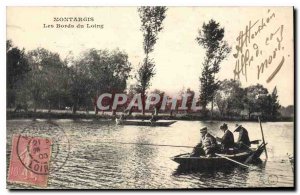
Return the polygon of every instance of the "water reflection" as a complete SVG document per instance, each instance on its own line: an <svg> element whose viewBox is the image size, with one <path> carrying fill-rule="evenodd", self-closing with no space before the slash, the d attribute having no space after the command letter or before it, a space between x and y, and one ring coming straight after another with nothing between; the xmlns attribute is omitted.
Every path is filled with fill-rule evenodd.
<svg viewBox="0 0 300 195"><path fill-rule="evenodd" d="M224 187L233 186L237 184L237 182L239 187L240 187L246 184L248 179L249 179L249 170L244 168L236 167L232 166L230 167L206 170L191 170L185 169L179 166L176 170L172 175L175 177L179 177L186 176L189 178L197 179L200 183L199 187L223 188Z"/></svg>
<svg viewBox="0 0 300 195"><path fill-rule="evenodd" d="M148 188L152 189L163 188L200 188L247 187L272 187L293 186L294 181L292 169L285 153L293 151L293 123L263 123L266 140L268 143L268 148L273 148L273 154L270 152L268 161L264 161L264 155L262 155L262 162L252 166L256 168L250 169L246 169L239 167L228 167L215 170L204 170L198 171L184 170L180 166L169 158L182 153L191 152L191 148L166 147L146 145L139 144L157 144L195 146L200 139L199 130L200 126L208 126L212 134L219 135L222 133L218 128L222 122L180 121L169 127L151 127L117 126L111 121L54 120L49 123L56 124L66 132L70 142L69 158L65 165L60 170L53 173L49 176L49 181L48 188L99 188L103 189L110 188ZM28 120L9 120L7 123L7 162L9 162L12 135L22 132L23 128L33 121ZM251 140L259 139L261 138L259 126L257 123L246 122L242 124L248 129ZM8 187L21 188L27 187L17 184L8 184ZM270 184L269 180L274 178L278 177L278 181ZM50 121L37 121L33 123L46 124ZM231 131L235 123L229 123L228 124ZM60 151L62 156L67 155L67 151ZM138 144L122 144L119 142L136 143Z"/></svg>

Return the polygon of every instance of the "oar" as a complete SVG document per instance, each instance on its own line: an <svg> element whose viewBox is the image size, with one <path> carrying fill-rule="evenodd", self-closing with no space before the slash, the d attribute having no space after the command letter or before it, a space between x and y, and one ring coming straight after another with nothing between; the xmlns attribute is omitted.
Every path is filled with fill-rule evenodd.
<svg viewBox="0 0 300 195"><path fill-rule="evenodd" d="M242 166L248 168L252 168L249 166L234 160L223 155L217 153L214 155L216 155L230 161Z"/></svg>
<svg viewBox="0 0 300 195"><path fill-rule="evenodd" d="M262 141L260 140L254 140L249 142L252 144L259 144L259 141Z"/></svg>
<svg viewBox="0 0 300 195"><path fill-rule="evenodd" d="M261 122L260 118L258 116L258 120L260 124L260 126L262 137L263 142L264 146L265 153L266 157L267 160L268 158L268 156L265 142L264 135Z"/></svg>

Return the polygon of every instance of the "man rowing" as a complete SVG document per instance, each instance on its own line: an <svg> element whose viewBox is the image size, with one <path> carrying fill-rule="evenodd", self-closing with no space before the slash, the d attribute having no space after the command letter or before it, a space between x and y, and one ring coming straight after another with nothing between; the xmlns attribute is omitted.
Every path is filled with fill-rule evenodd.
<svg viewBox="0 0 300 195"><path fill-rule="evenodd" d="M195 157L204 156L210 157L215 156L215 153L217 148L217 144L216 140L208 131L207 127L204 127L200 129L200 140L199 144L195 147L191 156Z"/></svg>

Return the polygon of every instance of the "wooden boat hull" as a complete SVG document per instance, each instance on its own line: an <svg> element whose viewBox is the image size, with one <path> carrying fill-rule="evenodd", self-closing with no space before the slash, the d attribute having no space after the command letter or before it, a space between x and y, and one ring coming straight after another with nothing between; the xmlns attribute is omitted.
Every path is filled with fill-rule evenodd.
<svg viewBox="0 0 300 195"><path fill-rule="evenodd" d="M238 165L222 157L217 156L215 157L207 157L203 156L197 157L191 157L189 152L185 154L181 154L173 157L171 159L179 164L181 168L188 169L214 169L223 168L229 166L238 166ZM233 160L243 163L252 155L254 155L251 157L255 157L251 160L257 160L262 153L264 151L260 149L257 149L259 150L243 152L232 155L223 155Z"/></svg>
<svg viewBox="0 0 300 195"><path fill-rule="evenodd" d="M119 125L124 125L141 126L162 126L167 127L175 123L177 121L160 121L152 122L148 120L143 121L137 120L122 120L116 119L116 124Z"/></svg>

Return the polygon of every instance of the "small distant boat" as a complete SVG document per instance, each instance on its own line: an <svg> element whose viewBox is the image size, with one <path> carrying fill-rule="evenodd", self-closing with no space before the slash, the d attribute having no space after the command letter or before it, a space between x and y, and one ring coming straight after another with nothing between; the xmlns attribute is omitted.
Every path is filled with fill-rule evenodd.
<svg viewBox="0 0 300 195"><path fill-rule="evenodd" d="M189 169L213 169L222 168L225 166L234 166L238 164L231 162L233 161L227 160L229 159L242 163L243 163L248 160L247 159L251 158L252 161L257 161L264 150L262 146L257 149L250 149L253 151L245 151L241 152L231 155L222 154L223 157L219 156L211 157L202 156L198 157L192 157L190 153L181 154L173 157L171 159L179 164L182 168Z"/></svg>
<svg viewBox="0 0 300 195"><path fill-rule="evenodd" d="M175 123L177 121L157 121L143 120L145 121L139 120L128 120L116 119L116 124L119 125L125 125L142 126L162 126L167 127Z"/></svg>

